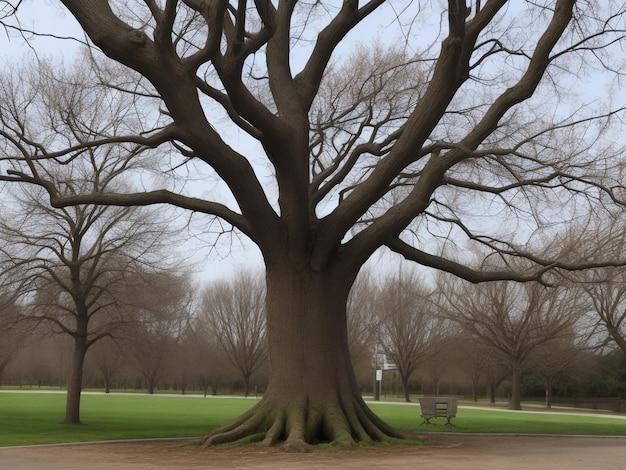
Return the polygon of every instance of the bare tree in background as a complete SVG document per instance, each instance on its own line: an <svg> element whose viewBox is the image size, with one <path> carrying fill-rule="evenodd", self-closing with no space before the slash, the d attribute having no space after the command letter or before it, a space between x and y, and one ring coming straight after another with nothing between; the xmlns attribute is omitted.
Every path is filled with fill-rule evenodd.
<svg viewBox="0 0 626 470"><path fill-rule="evenodd" d="M168 231L165 224L144 208L85 205L55 208L48 204L46 191L39 186L11 187L13 194L5 193L0 211L0 237L4 243L2 268L12 287L29 306L24 309L24 318L36 322L47 322L51 331L68 335L74 340L64 423L80 424L80 403L85 355L93 344L111 335L128 321L121 296L132 274L166 267L163 247ZM0 120L6 128L30 129L28 141L20 145L13 141L13 150L31 158L55 153L55 148L73 139L83 142L118 132L127 125L123 118L129 102L111 96L104 87L94 89L83 83L88 73L81 69L65 75L63 81L54 81L49 68L43 64L40 70L30 66L5 71L1 87L6 94L0 96ZM61 158L63 165L55 165L48 161L33 171L70 194L124 190L123 174L133 151L121 143L107 146L87 147L80 151L83 158Z"/></svg>
<svg viewBox="0 0 626 470"><path fill-rule="evenodd" d="M56 209L41 203L41 192L32 190L17 197L13 211L2 210L3 220L0 224L0 236L11 244L11 255L2 268L13 276L13 284L24 298L29 300L29 305L23 308L22 320L48 323L51 331L72 336L74 344L68 388L65 424L80 424L80 400L84 359L89 348L101 339L111 336L131 321L124 306L129 300L122 297L128 287L129 276L138 270L155 269L158 264L156 259L145 256L147 250L151 251L150 257L160 250L158 241L163 234L155 223L132 208L111 208L85 205L62 209Z"/></svg>
<svg viewBox="0 0 626 470"><path fill-rule="evenodd" d="M141 374L149 395L154 393L161 379L175 362L175 353L179 342L190 321L192 310L192 290L188 276L165 271L155 273L148 273L138 276L139 280L128 294L133 296L133 301L124 307L134 322L122 334L124 348L136 370Z"/></svg>
<svg viewBox="0 0 626 470"><path fill-rule="evenodd" d="M430 292L416 274L402 274L388 277L381 285L376 304L379 317L378 341L386 355L396 365L402 383L405 401L410 403L410 393L409 386L411 378L419 366L424 362L436 340L444 333L443 325L447 320L433 315L430 299Z"/></svg>
<svg viewBox="0 0 626 470"><path fill-rule="evenodd" d="M487 385L488 370L490 366L489 354L485 345L470 334L465 334L462 330L456 333L453 346L451 344L452 355L451 359L458 369L459 374L466 377L470 381L472 389L472 400L477 403L480 393L481 385Z"/></svg>
<svg viewBox="0 0 626 470"><path fill-rule="evenodd" d="M475 285L470 284L454 279L439 277L439 290L445 293L445 303L441 305L442 315L458 323L467 331L484 343L507 362L512 376L512 385L510 409L521 410L521 373L533 354L541 346L554 341L558 341L572 331L584 312L579 303L577 297L565 288L546 287L537 283L517 284L510 282L497 282Z"/></svg>
<svg viewBox="0 0 626 470"><path fill-rule="evenodd" d="M487 374L487 380L490 399L490 403L495 404L497 400L497 393L500 386L510 375L510 368L507 360L493 350L489 350L486 357L488 361Z"/></svg>
<svg viewBox="0 0 626 470"><path fill-rule="evenodd" d="M117 342L110 338L106 338L94 344L90 349L90 352L86 360L87 368L91 367L100 378L104 387L105 393L110 393L112 385L115 379L119 374L127 363L127 359L124 356L122 351Z"/></svg>
<svg viewBox="0 0 626 470"><path fill-rule="evenodd" d="M588 212L601 219L610 204L623 202L620 142L612 140L624 104L610 102L610 93L589 97L579 95L590 76L608 85L623 72L624 10L622 1L557 0L553 2L466 1L389 3L383 0L328 2L267 1L245 2L60 0L84 30L93 49L137 72L137 82L112 81L108 84L144 100L143 131L116 137L140 148L149 147L162 176L131 190L69 193L35 170L40 162L30 154L2 153L3 180L42 185L55 206L90 203L117 205L172 204L212 223L218 218L225 231L232 228L259 246L266 268L270 380L262 401L243 417L206 437L207 445L262 434L267 445L282 441L296 450L320 442L372 442L402 435L378 419L363 402L352 369L348 344L346 304L360 267L383 246L412 262L442 270L474 282L508 279L522 281L541 280L548 269L562 267L572 269L624 263L623 256L591 259L540 256L534 238L555 237L557 231ZM468 261L464 249L483 245L486 256L504 259L496 270ZM68 144L57 149L56 157L78 157L76 148L98 147L108 140L97 137L78 144L70 135ZM12 149L29 141L28 131L3 128ZM377 24L385 27L385 45L372 34ZM529 261L521 271L511 268L518 257ZM179 184L181 177L199 185Z"/></svg>
<svg viewBox="0 0 626 470"><path fill-rule="evenodd" d="M202 323L202 319L194 318L192 322L192 329L187 341L187 346L190 350L194 361L196 373L195 380L201 388L206 396L209 389L212 395L217 395L219 388L226 380L229 363L229 359L218 338L213 335L212 331L208 330Z"/></svg>
<svg viewBox="0 0 626 470"><path fill-rule="evenodd" d="M376 306L376 297L378 288L372 277L370 272L365 270L358 277L349 295L347 306L348 345L352 362L355 366L360 363L367 363L369 369L373 369L372 365L372 361L376 346L376 336L379 325L379 318Z"/></svg>
<svg viewBox="0 0 626 470"><path fill-rule="evenodd" d="M446 378L450 376L455 366L453 353L454 343L457 339L458 326L447 320L443 321L440 317L438 322L433 321L432 325L437 331L431 333L432 339L428 348L426 357L428 360L423 362L420 368L425 374L432 386L432 391L435 396L439 396L442 384Z"/></svg>
<svg viewBox="0 0 626 470"><path fill-rule="evenodd" d="M584 344L585 335L581 333L578 327L573 327L569 331L565 330L559 337L538 346L531 356L530 362L533 369L537 371L544 380L545 388L545 404L548 409L552 407L553 386L556 380L566 376L574 370L574 366L584 360L585 356L585 352L589 351L589 345Z"/></svg>
<svg viewBox="0 0 626 470"><path fill-rule="evenodd" d="M5 292L0 292L0 385L2 384L3 374L8 364L16 357L23 345L27 334L23 324L19 323L20 310L20 306L15 304L16 297Z"/></svg>
<svg viewBox="0 0 626 470"><path fill-rule="evenodd" d="M626 274L623 269L613 268L615 269L606 269L601 272L591 272L580 278L583 296L588 302L592 318L590 320L598 325L597 330L601 336L607 337L605 342L614 342L626 357Z"/></svg>
<svg viewBox="0 0 626 470"><path fill-rule="evenodd" d="M231 281L218 281L206 287L202 294L202 305L201 320L204 324L209 335L218 339L227 356L242 378L244 386L244 396L248 396L250 392L250 380L255 371L261 366L266 357L267 348L266 337L265 308L265 286L262 276L246 271L239 271Z"/></svg>

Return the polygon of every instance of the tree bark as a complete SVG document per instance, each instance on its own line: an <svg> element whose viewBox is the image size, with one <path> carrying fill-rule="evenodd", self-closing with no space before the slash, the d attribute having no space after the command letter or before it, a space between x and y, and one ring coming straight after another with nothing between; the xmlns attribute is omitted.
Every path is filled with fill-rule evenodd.
<svg viewBox="0 0 626 470"><path fill-rule="evenodd" d="M404 374L400 374L401 376L401 380L404 394L404 398L407 403L411 402L410 398L409 381L409 376Z"/></svg>
<svg viewBox="0 0 626 470"><path fill-rule="evenodd" d="M81 335L74 336L74 345L67 392L66 407L65 417L63 423L66 424L82 424L80 418L80 406L82 387L84 362L87 350L87 338Z"/></svg>
<svg viewBox="0 0 626 470"><path fill-rule="evenodd" d="M282 441L289 450L306 450L308 444L331 442L337 445L353 445L358 442L370 443L384 441L401 435L381 420L368 409L360 394L352 368L348 346L346 314L346 307L351 281L342 276L319 273L267 269L267 326L270 372L268 388L259 404L233 423L215 431L205 438L206 445L232 441L252 436L270 446Z"/></svg>
<svg viewBox="0 0 626 470"><path fill-rule="evenodd" d="M479 374L475 373L473 374L472 375L472 398L473 402L478 402L478 390L480 379L480 378Z"/></svg>
<svg viewBox="0 0 626 470"><path fill-rule="evenodd" d="M2 381L4 372L5 369L8 364L8 361L0 361L0 385L2 385Z"/></svg>
<svg viewBox="0 0 626 470"><path fill-rule="evenodd" d="M496 397L497 385L492 382L491 381L489 385L490 395L490 402L491 404L495 404L496 402Z"/></svg>
<svg viewBox="0 0 626 470"><path fill-rule="evenodd" d="M243 378L244 391L244 395L247 399L248 398L250 390L250 375L244 375Z"/></svg>
<svg viewBox="0 0 626 470"><path fill-rule="evenodd" d="M521 368L518 364L514 364L512 374L512 382L511 399L509 404L509 408L513 410L521 410Z"/></svg>
<svg viewBox="0 0 626 470"><path fill-rule="evenodd" d="M545 385L546 391L546 407L550 409L552 406L552 378L551 376L547 376Z"/></svg>

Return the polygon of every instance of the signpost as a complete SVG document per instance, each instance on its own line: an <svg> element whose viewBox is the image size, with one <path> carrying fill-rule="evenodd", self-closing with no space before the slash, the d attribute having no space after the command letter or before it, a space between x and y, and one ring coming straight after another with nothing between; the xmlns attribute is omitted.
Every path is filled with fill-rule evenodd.
<svg viewBox="0 0 626 470"><path fill-rule="evenodd" d="M374 400L379 402L380 398L381 391L382 385L382 376L383 370L381 369L377 369L376 372L376 376L374 392Z"/></svg>
<svg viewBox="0 0 626 470"><path fill-rule="evenodd" d="M379 357L378 346L377 344L375 354L375 374L374 397L374 401L379 401L382 390L382 386L383 370L397 370L397 366L393 362L388 362L387 358L385 354L381 354L382 357Z"/></svg>

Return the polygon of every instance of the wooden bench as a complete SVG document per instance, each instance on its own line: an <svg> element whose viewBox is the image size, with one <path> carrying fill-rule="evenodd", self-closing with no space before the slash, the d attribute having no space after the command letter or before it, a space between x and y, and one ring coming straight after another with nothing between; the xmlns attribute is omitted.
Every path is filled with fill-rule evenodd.
<svg viewBox="0 0 626 470"><path fill-rule="evenodd" d="M421 416L424 420L425 423L430 424L430 419L441 417L448 419L446 424L451 424L450 420L456 416L458 402L458 398L434 397L424 397L419 399L421 412Z"/></svg>

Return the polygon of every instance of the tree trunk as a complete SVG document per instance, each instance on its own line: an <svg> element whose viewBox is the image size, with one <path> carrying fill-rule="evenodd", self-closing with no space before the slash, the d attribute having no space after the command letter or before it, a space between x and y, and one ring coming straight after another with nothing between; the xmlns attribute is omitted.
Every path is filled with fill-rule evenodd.
<svg viewBox="0 0 626 470"><path fill-rule="evenodd" d="M552 377L548 376L547 375L545 385L546 391L545 389L546 395L546 406L549 410L552 406Z"/></svg>
<svg viewBox="0 0 626 470"><path fill-rule="evenodd" d="M479 378L478 374L473 374L472 379L472 398L473 402L478 402L478 388L480 379Z"/></svg>
<svg viewBox="0 0 626 470"><path fill-rule="evenodd" d="M434 377L433 380L433 384L434 396L437 397L440 395L440 383L441 379L438 377Z"/></svg>
<svg viewBox="0 0 626 470"><path fill-rule="evenodd" d="M250 390L250 375L243 374L244 395L247 399L248 398Z"/></svg>
<svg viewBox="0 0 626 470"><path fill-rule="evenodd" d="M74 344L70 374L67 391L66 408L65 418L63 424L81 424L80 415L80 406L82 387L84 362L87 349L87 342L86 337L79 335L74 338Z"/></svg>
<svg viewBox="0 0 626 470"><path fill-rule="evenodd" d="M0 362L0 385L2 384L3 376L5 369L9 362L8 360L4 361L5 360L1 361Z"/></svg>
<svg viewBox="0 0 626 470"><path fill-rule="evenodd" d="M261 401L250 411L231 424L215 431L205 438L205 444L229 442L252 436L268 445L284 442L288 450L307 450L307 444L330 442L339 445L353 445L358 442L371 443L401 436L369 410L360 395L350 361L347 336L346 305L351 282L344 276L334 276L323 273L267 270L267 326L269 361L269 381L268 388Z"/></svg>
<svg viewBox="0 0 626 470"><path fill-rule="evenodd" d="M513 410L521 410L521 367L516 364L513 366L512 379L512 383L511 398L509 408Z"/></svg>
<svg viewBox="0 0 626 470"><path fill-rule="evenodd" d="M490 402L491 404L495 404L496 402L496 398L497 386L494 382L490 382L489 386L490 392Z"/></svg>
<svg viewBox="0 0 626 470"><path fill-rule="evenodd" d="M411 401L410 397L409 382L410 379L409 374L400 374L403 390L405 402L409 403Z"/></svg>

